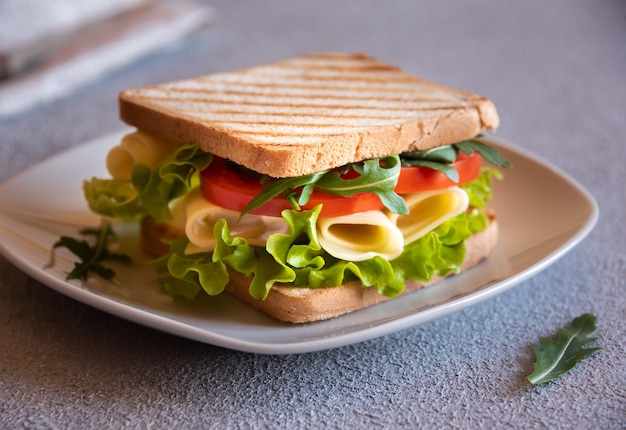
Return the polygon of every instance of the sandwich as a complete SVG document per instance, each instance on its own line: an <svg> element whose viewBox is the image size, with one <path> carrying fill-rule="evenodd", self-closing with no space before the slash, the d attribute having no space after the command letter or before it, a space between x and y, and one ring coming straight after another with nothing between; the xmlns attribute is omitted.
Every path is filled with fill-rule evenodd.
<svg viewBox="0 0 626 430"><path fill-rule="evenodd" d="M333 318L420 289L475 265L488 256L497 243L497 218L485 203L491 199L491 180L501 175L493 165L508 167L497 151L480 140L481 133L498 127L498 116L493 103L486 98L426 81L364 54L331 53L306 55L245 69L122 91L119 97L120 118L134 129L109 151L106 162L111 178L93 178L82 185L90 209L104 217L140 223L140 245L159 275L160 287L171 296L192 299L201 294L217 295L226 291L274 318L296 324Z"/></svg>

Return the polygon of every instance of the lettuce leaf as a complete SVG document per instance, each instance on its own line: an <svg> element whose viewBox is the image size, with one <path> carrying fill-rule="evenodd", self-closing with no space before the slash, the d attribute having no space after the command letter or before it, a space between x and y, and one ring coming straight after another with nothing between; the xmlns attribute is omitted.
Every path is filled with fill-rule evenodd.
<svg viewBox="0 0 626 430"><path fill-rule="evenodd" d="M162 257L151 262L158 274L166 274L158 279L161 287L166 293L175 296L182 296L189 299L194 299L202 289L209 295L216 295L221 293L228 282L229 276L224 265L213 261L210 253L199 253L187 255L184 252L189 242L185 236L170 242L170 248L169 253Z"/></svg>
<svg viewBox="0 0 626 430"><path fill-rule="evenodd" d="M218 239L214 252L189 255L183 255L188 239L184 238L181 246L176 240L171 247L169 254L155 263L158 271L169 272L172 279L165 278L161 281L164 290L170 294L193 298L202 290L211 295L220 293L228 282L226 266L253 278L249 290L252 296L261 299L265 298L275 283L288 283L296 287L325 288L338 286L350 280L357 279L366 287L375 287L381 295L394 297L403 291L406 280L412 279L426 281L434 275L444 276L452 271L458 274L465 255L465 239L475 232L474 228L484 228L487 223L474 220L485 217L478 210L468 214L464 213L448 221L425 236L406 246L402 255L391 262L379 257L357 262L339 260L331 256L320 247L314 227L320 207L307 211L284 211L283 215L290 225L290 233L271 235L266 248L251 246L244 238L231 237L225 220L217 221L214 233ZM185 283L196 283L193 287Z"/></svg>
<svg viewBox="0 0 626 430"><path fill-rule="evenodd" d="M497 169L489 167L482 167L479 176L473 181L462 185L459 187L466 191L469 197L469 204L474 207L482 209L486 208L486 203L492 200L492 181L494 178L499 180L502 179L502 173Z"/></svg>
<svg viewBox="0 0 626 430"><path fill-rule="evenodd" d="M193 182L194 174L208 166L212 159L212 155L202 151L198 144L188 144L179 147L154 169L144 164L138 164L134 166L131 181L93 178L83 183L83 191L89 206L92 211L101 215L128 220L137 220L147 214L151 215L159 222L171 219L169 203L173 200L184 195L194 186Z"/></svg>
<svg viewBox="0 0 626 430"><path fill-rule="evenodd" d="M401 281L411 280L428 281L435 275L444 276L451 272L459 273L465 257L466 249L464 241L473 234L486 228L487 224L486 218L480 211L475 210L470 213L463 213L445 222L434 230L417 240L405 246L404 252L391 263L397 279Z"/></svg>
<svg viewBox="0 0 626 430"><path fill-rule="evenodd" d="M170 273L171 279L163 278L164 290L171 294L193 297L203 290L210 294L220 293L228 282L227 267L251 277L250 294L259 299L265 298L275 283L287 283L295 287L325 288L338 286L350 280L358 280L366 287L375 287L381 295L394 297L402 292L407 280L428 281L434 276L444 276L452 272L459 273L466 251L465 240L473 234L485 229L488 223L486 215L478 209L463 213L447 221L423 237L407 245L399 257L391 261L378 257L358 262L345 261L334 258L322 249L317 237L316 224L322 206L318 206L313 209L300 211L286 210L281 214L289 226L289 233L270 235L265 248L250 245L245 239L231 236L225 220L218 220L213 230L218 243L212 253L183 255L187 242L173 242L169 254L156 262L157 270ZM474 183L463 186L470 195L470 199L483 206L491 197L491 177L494 173L494 169L485 169ZM196 283L195 287L185 283ZM206 276L200 274L207 271Z"/></svg>
<svg viewBox="0 0 626 430"><path fill-rule="evenodd" d="M275 260L265 248L250 246L244 238L232 238L225 220L221 219L217 222L214 228L214 233L218 241L213 256L213 261L219 263L226 264L247 276L253 276L250 286L249 291L253 297L262 299L266 298L272 286L276 283L289 283L295 279L295 275L289 267Z"/></svg>
<svg viewBox="0 0 626 430"><path fill-rule="evenodd" d="M146 213L139 198L139 192L135 189L130 181L124 181L112 179L101 179L93 177L91 180L83 182L83 192L88 204L89 208L94 212L101 215L131 221L139 219Z"/></svg>
<svg viewBox="0 0 626 430"><path fill-rule="evenodd" d="M204 252L186 255L185 250L189 242L187 238L183 237L171 242L169 252L162 257L151 262L158 273L163 274L159 281L163 290L170 295L193 299L199 292L203 290L210 295L220 294L228 283L229 277L227 266L247 276L252 276L250 288L250 294L254 297L262 299L266 297L271 287L276 283L285 283L292 282L295 278L295 273L287 266L276 261L264 248L250 246L245 239L231 236L226 221L222 219L216 222L214 231L217 241L215 250L211 253Z"/></svg>

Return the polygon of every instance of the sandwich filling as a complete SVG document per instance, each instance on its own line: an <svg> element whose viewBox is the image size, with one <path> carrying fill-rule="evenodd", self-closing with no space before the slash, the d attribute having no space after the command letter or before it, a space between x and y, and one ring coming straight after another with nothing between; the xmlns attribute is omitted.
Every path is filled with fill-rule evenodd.
<svg viewBox="0 0 626 430"><path fill-rule="evenodd" d="M313 288L336 287L352 279L359 279L365 287L375 286L381 294L392 297L403 291L406 280L427 281L435 275L442 276L459 271L465 255L464 241L473 234L486 229L488 222L486 204L491 198L491 180L500 175L496 169L482 166L483 159L500 166L508 166L496 150L475 139L452 145L369 160L300 177L272 178L201 150L198 145L180 143L141 130L125 136L109 153L106 165L113 179L92 179L84 183L84 191L91 210L104 216L129 220L151 219L157 223L166 224L175 237L168 242L168 251L152 262L161 275L161 286L168 293L192 298L202 291L212 295L222 293L229 280L229 271L236 271L251 277L250 295L263 300L275 283Z"/></svg>

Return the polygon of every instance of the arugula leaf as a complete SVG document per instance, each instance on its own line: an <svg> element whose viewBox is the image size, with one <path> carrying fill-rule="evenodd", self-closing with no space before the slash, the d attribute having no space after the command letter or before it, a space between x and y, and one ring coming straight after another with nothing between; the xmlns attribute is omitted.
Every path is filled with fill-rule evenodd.
<svg viewBox="0 0 626 430"><path fill-rule="evenodd" d="M360 193L368 192L376 194L380 199L386 208L394 213L401 214L408 214L408 208L402 198L394 192L401 170L401 163L398 155L394 155L378 159L372 159L352 166L359 176L352 179L343 179L338 172L331 172L323 176L316 184L316 189L331 194L342 196L348 196Z"/></svg>
<svg viewBox="0 0 626 430"><path fill-rule="evenodd" d="M410 160L430 161L440 163L451 163L455 161L457 156L457 150L451 145L447 145L428 149L402 153L403 163L405 165L412 165Z"/></svg>
<svg viewBox="0 0 626 430"><path fill-rule="evenodd" d="M444 174L451 180L456 183L459 181L459 175L455 168L451 165L456 159L458 152L462 152L468 155L478 152L485 160L495 165L508 168L510 165L501 155L498 150L484 143L477 140L469 140L450 145L424 150L407 152L400 154L401 160L403 166L423 166L440 172Z"/></svg>
<svg viewBox="0 0 626 430"><path fill-rule="evenodd" d="M454 144L453 147L467 155L471 155L475 152L477 152L487 161L492 164L502 167L509 168L511 166L502 156L498 150L484 143L477 140L469 140Z"/></svg>
<svg viewBox="0 0 626 430"><path fill-rule="evenodd" d="M131 262L130 257L124 254L115 253L108 251L108 245L110 241L115 239L115 235L111 227L111 223L103 219L98 229L82 229L79 234L86 236L94 236L96 240L95 244L91 245L85 240L79 240L67 236L63 236L54 244L52 249L51 260L48 266L54 265L54 251L61 246L66 248L75 255L80 258L81 262L75 263L74 268L66 277L66 280L79 279L86 280L90 271L95 273L104 279L112 281L116 273L111 269L102 265L101 262L107 260L114 260L127 263Z"/></svg>
<svg viewBox="0 0 626 430"><path fill-rule="evenodd" d="M400 175L402 166L421 166L442 172L455 183L459 181L459 174L452 164L460 151L470 155L476 151L487 161L502 167L511 167L495 148L476 140L472 140L425 150L408 152L346 165L339 171L324 171L300 177L284 178L273 180L266 183L263 191L250 201L240 215L243 216L252 210L261 206L273 198L281 195L290 200L296 210L307 203L314 189L330 194L348 197L352 195L366 192L376 194L387 209L396 214L408 214L408 209L404 201L394 190ZM342 173L351 169L358 173L357 177L349 179L342 178Z"/></svg>
<svg viewBox="0 0 626 430"><path fill-rule="evenodd" d="M459 174L454 167L451 166L460 151L467 155L471 155L476 151L482 157L490 163L502 167L511 167L508 161L504 159L498 150L484 143L477 140L468 140L454 144L418 151L405 152L399 155L403 166L421 166L441 172L454 182L459 182Z"/></svg>
<svg viewBox="0 0 626 430"><path fill-rule="evenodd" d="M574 319L568 326L558 329L555 340L540 338L541 350L535 347L532 348L536 358L533 364L533 372L526 378L534 385L542 384L555 379L570 371L577 363L602 347L587 348L588 345L598 339L590 337L596 331L596 317L588 312Z"/></svg>
<svg viewBox="0 0 626 430"><path fill-rule="evenodd" d="M253 198L243 210L241 216L266 203L273 198L282 195L286 197L293 197L294 193L299 195L297 205L306 205L314 189L330 194L346 196L367 192L376 194L381 200L384 206L395 213L408 214L408 209L403 199L393 191L400 174L401 164L398 155L394 155L378 159L373 159L350 165L360 175L352 179L343 179L340 172L327 170L300 177L282 178L267 183L262 192ZM298 192L294 192L298 187L304 187Z"/></svg>
<svg viewBox="0 0 626 430"><path fill-rule="evenodd" d="M273 198L286 193L296 188L303 186L307 189L307 193L302 193L301 196L308 196L306 201L297 201L301 205L306 204L312 190L311 186L317 182L327 171L323 171L308 175L299 177L282 178L267 183L262 192L255 196L246 206L242 211L240 217L243 216L252 210L263 205Z"/></svg>
<svg viewBox="0 0 626 430"><path fill-rule="evenodd" d="M451 180L457 184L459 180L459 175L457 170L452 166L443 162L432 161L424 160L419 160L415 159L413 160L407 160L403 161L403 165L408 166L420 166L430 168L430 169L439 171L445 175Z"/></svg>
<svg viewBox="0 0 626 430"><path fill-rule="evenodd" d="M451 164L457 159L458 150L451 145L445 145L445 146L421 150L402 153L400 156L402 166L419 166L424 167L441 172L456 184L459 180L459 175L456 169Z"/></svg>

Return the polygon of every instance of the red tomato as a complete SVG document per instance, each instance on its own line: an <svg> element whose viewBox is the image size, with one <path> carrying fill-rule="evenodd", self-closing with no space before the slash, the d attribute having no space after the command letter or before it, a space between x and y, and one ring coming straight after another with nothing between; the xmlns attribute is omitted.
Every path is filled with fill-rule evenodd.
<svg viewBox="0 0 626 430"><path fill-rule="evenodd" d="M214 156L213 161L208 168L201 172L201 189L205 198L209 201L223 208L240 212L258 194L263 190L263 185L255 178L249 177L242 173L229 169L221 158ZM471 157L461 153L452 165L457 169L460 178L459 183L454 183L442 173L428 168L418 166L412 167L403 167L395 191L399 194L403 194L445 188L469 182L475 179L479 174L481 162L481 157L475 152ZM310 209L320 204L323 204L320 216L325 217L338 216L370 210L382 209L383 205L379 198L373 193L363 193L345 197L329 194L314 190L308 203L301 208ZM284 209L291 209L289 202L281 196L272 199L262 206L255 209L249 213L261 215L279 216Z"/></svg>
<svg viewBox="0 0 626 430"><path fill-rule="evenodd" d="M209 201L221 207L241 212L251 200L263 190L263 185L254 178L248 177L244 174L228 169L221 158L215 157L213 161L209 167L201 172L201 187L204 197ZM324 204L320 215L325 217L342 215L370 210L379 209L383 206L378 197L370 193L362 193L347 197L333 195L314 190L308 203L301 208L310 209L320 204ZM280 196L272 199L262 206L251 211L252 214L275 216L279 216L283 210L292 208L289 202Z"/></svg>
<svg viewBox="0 0 626 430"><path fill-rule="evenodd" d="M482 158L476 151L470 156L460 152L452 165L457 171L459 175L459 182L455 183L441 172L432 169L419 166L411 167L402 167L400 177L394 191L399 194L402 194L448 188L457 185L461 185L475 180L479 175L481 166Z"/></svg>

